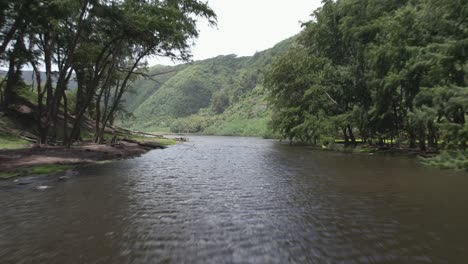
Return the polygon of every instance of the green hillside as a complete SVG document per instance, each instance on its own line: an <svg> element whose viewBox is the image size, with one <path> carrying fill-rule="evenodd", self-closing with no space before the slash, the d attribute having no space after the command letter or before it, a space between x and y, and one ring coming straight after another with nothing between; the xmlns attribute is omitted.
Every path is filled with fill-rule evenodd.
<svg viewBox="0 0 468 264"><path fill-rule="evenodd" d="M151 67L148 74L156 76L152 79L156 79L159 81L149 81L145 79L140 79L135 82L132 90L127 93L123 103L125 108L128 112L132 112L136 110L144 101L150 97L168 80L174 76L181 67L172 67L159 65L157 66Z"/></svg>
<svg viewBox="0 0 468 264"><path fill-rule="evenodd" d="M149 131L163 131L201 133L228 135L261 136L268 133L267 124L269 115L264 90L261 85L264 75L275 56L286 51L294 41L294 37L281 42L272 48L255 54L249 57L238 57L234 55L219 56L214 58L177 66L156 66L149 69L148 75L153 77L136 81L131 91L126 96L124 103L125 110L132 114L121 122L134 129Z"/></svg>

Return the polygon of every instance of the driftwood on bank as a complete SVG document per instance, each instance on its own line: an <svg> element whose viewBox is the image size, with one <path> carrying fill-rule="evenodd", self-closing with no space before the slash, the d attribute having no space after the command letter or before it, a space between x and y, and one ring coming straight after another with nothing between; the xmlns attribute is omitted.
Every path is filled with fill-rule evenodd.
<svg viewBox="0 0 468 264"><path fill-rule="evenodd" d="M167 148L167 147L160 144L156 142L146 141L142 141L142 142L126 138L125 137L122 141L130 143L138 144L140 146L152 149L163 149Z"/></svg>

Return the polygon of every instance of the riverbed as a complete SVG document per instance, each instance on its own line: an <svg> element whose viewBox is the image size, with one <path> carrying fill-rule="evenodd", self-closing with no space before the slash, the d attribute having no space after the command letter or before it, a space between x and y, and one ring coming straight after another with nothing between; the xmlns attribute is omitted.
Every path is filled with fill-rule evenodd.
<svg viewBox="0 0 468 264"><path fill-rule="evenodd" d="M0 182L0 263L465 263L468 259L468 173L449 171L423 166L414 158L318 151L306 146L290 146L279 141L250 138L189 136L190 141L162 150L155 150L136 158L105 164L83 167L62 175L29 177Z"/></svg>

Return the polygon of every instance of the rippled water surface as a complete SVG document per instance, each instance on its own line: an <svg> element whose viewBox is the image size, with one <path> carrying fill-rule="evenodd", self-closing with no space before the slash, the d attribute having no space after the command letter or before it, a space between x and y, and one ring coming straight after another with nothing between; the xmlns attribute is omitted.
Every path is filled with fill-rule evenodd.
<svg viewBox="0 0 468 264"><path fill-rule="evenodd" d="M17 182L0 182L0 263L468 263L468 174L423 167L415 159L364 155L354 155L315 151L307 147L290 146L274 141L251 138L205 137L191 137L191 141L163 150L156 150L137 158L113 163L82 168L61 178L49 177L22 178Z"/></svg>

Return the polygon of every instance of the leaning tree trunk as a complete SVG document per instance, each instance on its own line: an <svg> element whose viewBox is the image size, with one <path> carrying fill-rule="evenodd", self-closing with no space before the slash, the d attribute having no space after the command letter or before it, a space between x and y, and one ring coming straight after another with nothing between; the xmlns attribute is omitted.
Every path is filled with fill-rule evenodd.
<svg viewBox="0 0 468 264"><path fill-rule="evenodd" d="M0 83L0 107L3 107L4 103L4 99L3 86L6 80L5 78L1 80Z"/></svg>
<svg viewBox="0 0 468 264"><path fill-rule="evenodd" d="M14 99L14 90L17 86L21 75L20 67L18 67L16 59L18 58L16 57L17 51L17 46L16 44L13 52L12 52L9 63L9 69L6 77L7 79L6 84L4 90L4 110L6 111Z"/></svg>
<svg viewBox="0 0 468 264"><path fill-rule="evenodd" d="M70 144L68 144L68 102L67 97L65 92L63 95L63 102L64 114L64 118L63 123L64 121L63 128L63 146L71 147L70 146Z"/></svg>
<svg viewBox="0 0 468 264"><path fill-rule="evenodd" d="M419 147L420 151L426 151L426 135L423 127L422 127L420 128L419 129L419 138L418 136Z"/></svg>
<svg viewBox="0 0 468 264"><path fill-rule="evenodd" d="M437 132L436 128L433 123L434 122L429 122L428 125L428 143L429 147L435 150L439 149L438 148L438 143Z"/></svg>
<svg viewBox="0 0 468 264"><path fill-rule="evenodd" d="M408 133L409 135L409 147L412 148L416 148L416 136L413 129L410 129Z"/></svg>
<svg viewBox="0 0 468 264"><path fill-rule="evenodd" d="M355 146L357 145L355 137L353 133L350 125L348 125L347 128L349 133L349 137L351 141L352 146L356 147Z"/></svg>
<svg viewBox="0 0 468 264"><path fill-rule="evenodd" d="M342 127L342 131L344 139L344 143L345 147L349 146L349 138L347 133L347 129L346 127Z"/></svg>
<svg viewBox="0 0 468 264"><path fill-rule="evenodd" d="M102 138L103 135L107 124L116 111L122 97L134 72L140 62L150 51L150 48L139 54L139 55L128 72L127 73L125 77L122 81L122 83L118 83L116 87L116 95L118 96L114 96L113 100L113 104L111 106L109 111L106 116L103 117L103 120L100 133Z"/></svg>

